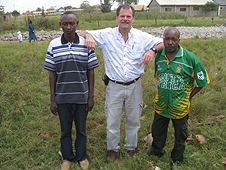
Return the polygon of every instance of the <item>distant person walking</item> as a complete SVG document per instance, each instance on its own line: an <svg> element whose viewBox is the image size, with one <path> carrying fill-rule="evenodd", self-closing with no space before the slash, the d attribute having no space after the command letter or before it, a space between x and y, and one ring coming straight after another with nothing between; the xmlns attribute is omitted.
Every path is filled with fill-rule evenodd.
<svg viewBox="0 0 226 170"><path fill-rule="evenodd" d="M19 42L22 42L23 38L22 39L22 35L20 31L17 32L18 36L19 37L17 37Z"/></svg>
<svg viewBox="0 0 226 170"><path fill-rule="evenodd" d="M29 34L29 40L30 44L32 39L33 40L36 41L37 39L36 35L35 34L35 30L34 25L33 25L31 20L29 20L29 26L28 24Z"/></svg>

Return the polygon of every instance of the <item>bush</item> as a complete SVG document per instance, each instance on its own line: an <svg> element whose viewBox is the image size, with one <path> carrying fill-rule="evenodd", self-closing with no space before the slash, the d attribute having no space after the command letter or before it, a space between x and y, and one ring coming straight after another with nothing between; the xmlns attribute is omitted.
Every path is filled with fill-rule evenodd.
<svg viewBox="0 0 226 170"><path fill-rule="evenodd" d="M6 31L10 30L15 29L15 25L13 23L9 22L2 22L0 25L0 31L3 32L1 31Z"/></svg>

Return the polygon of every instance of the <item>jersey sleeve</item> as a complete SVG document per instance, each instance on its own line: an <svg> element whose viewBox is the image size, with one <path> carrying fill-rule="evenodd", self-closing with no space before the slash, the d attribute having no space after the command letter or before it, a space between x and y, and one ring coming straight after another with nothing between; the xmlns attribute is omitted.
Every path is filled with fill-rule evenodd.
<svg viewBox="0 0 226 170"><path fill-rule="evenodd" d="M203 64L199 61L195 64L194 75L194 77L197 85L198 87L202 87L206 86L210 83L210 79L208 74Z"/></svg>

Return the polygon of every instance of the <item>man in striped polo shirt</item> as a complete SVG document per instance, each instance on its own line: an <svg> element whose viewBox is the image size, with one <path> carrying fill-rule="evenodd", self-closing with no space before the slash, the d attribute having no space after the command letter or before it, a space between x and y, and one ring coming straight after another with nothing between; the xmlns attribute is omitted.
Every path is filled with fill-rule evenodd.
<svg viewBox="0 0 226 170"><path fill-rule="evenodd" d="M93 50L88 50L85 46L85 39L77 35L76 30L78 23L76 16L71 12L65 12L61 17L60 24L63 31L63 35L51 41L48 48L44 65L44 69L49 70L50 94L51 103L50 108L52 113L59 116L61 128L61 138L60 140L62 157L63 161L61 165L61 170L68 170L70 167L70 162L75 160L79 162L82 169L88 169L89 163L86 156L86 119L89 111L91 111L94 105L94 68L98 67L98 63L97 58ZM72 138L72 124L74 120L76 128L76 135L75 146L76 154L73 153Z"/></svg>
<svg viewBox="0 0 226 170"><path fill-rule="evenodd" d="M153 155L161 157L164 153L164 146L166 141L168 125L170 120L172 120L175 132L175 140L174 147L171 153L171 158L173 163L177 165L182 162L185 148L185 142L188 136L188 124L187 122L190 109L190 104L191 100L202 88L210 83L210 80L205 68L196 55L180 46L179 44L180 38L180 32L175 28L167 28L164 32L163 36L164 48L161 53L158 53L155 60L155 76L158 82L158 91L155 97L154 103L154 107L155 111L154 120L152 126L152 131L153 141L151 150L150 155Z"/></svg>

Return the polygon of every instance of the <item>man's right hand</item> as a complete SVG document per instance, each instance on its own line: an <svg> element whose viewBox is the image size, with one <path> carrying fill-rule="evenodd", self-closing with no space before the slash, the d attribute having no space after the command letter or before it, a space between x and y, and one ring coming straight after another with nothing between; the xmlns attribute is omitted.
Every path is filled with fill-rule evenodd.
<svg viewBox="0 0 226 170"><path fill-rule="evenodd" d="M95 43L94 39L92 35L87 33L86 36L86 44L85 42L86 47L90 50L94 50L95 48Z"/></svg>

